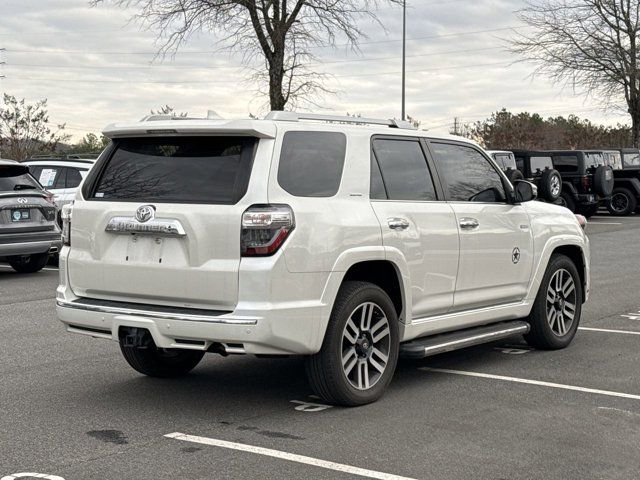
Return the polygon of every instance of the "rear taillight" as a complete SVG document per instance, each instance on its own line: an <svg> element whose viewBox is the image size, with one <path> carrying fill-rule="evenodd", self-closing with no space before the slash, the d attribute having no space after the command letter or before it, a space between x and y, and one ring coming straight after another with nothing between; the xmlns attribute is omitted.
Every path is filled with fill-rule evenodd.
<svg viewBox="0 0 640 480"><path fill-rule="evenodd" d="M587 218L582 215L576 214L575 216L578 222L583 230L586 229L587 223Z"/></svg>
<svg viewBox="0 0 640 480"><path fill-rule="evenodd" d="M62 229L62 237L63 245L70 246L70 237L72 214L72 204L68 204L63 206L61 211Z"/></svg>
<svg viewBox="0 0 640 480"><path fill-rule="evenodd" d="M242 218L241 245L241 253L243 257L269 256L274 254L279 249L295 226L294 214L291 208L285 205L257 205L251 207L244 212Z"/></svg>
<svg viewBox="0 0 640 480"><path fill-rule="evenodd" d="M46 201L50 203L55 205L54 195L50 192L48 191L44 191L45 197L44 197Z"/></svg>
<svg viewBox="0 0 640 480"><path fill-rule="evenodd" d="M587 191L590 189L591 185L590 179L589 176L582 176L581 179L582 187Z"/></svg>

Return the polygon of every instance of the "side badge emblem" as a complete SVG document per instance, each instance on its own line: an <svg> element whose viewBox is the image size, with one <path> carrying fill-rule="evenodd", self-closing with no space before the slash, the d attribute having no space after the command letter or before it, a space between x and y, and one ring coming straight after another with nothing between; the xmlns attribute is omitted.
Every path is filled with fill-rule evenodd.
<svg viewBox="0 0 640 480"><path fill-rule="evenodd" d="M518 247L515 247L512 253L512 261L514 264L518 264L521 258L521 253Z"/></svg>

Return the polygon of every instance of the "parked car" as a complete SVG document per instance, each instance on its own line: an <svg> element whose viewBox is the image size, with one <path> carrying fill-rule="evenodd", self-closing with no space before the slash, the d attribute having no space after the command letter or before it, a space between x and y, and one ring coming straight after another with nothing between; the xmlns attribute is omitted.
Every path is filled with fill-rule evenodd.
<svg viewBox="0 0 640 480"><path fill-rule="evenodd" d="M95 159L73 158L33 158L22 163L29 166L31 174L38 180L41 185L53 194L56 205L60 208L65 205L73 202L75 198L77 188L95 163Z"/></svg>
<svg viewBox="0 0 640 480"><path fill-rule="evenodd" d="M619 168L614 169L613 173L614 177L614 187L611 198L607 204L607 209L612 215L625 216L632 214L636 212L640 213L640 152L636 149L625 149L617 152L620 156L620 161Z"/></svg>
<svg viewBox="0 0 640 480"><path fill-rule="evenodd" d="M503 171L512 184L516 181L524 178L521 172L517 169L515 155L510 151L502 151L490 150L486 152L496 163Z"/></svg>
<svg viewBox="0 0 640 480"><path fill-rule="evenodd" d="M43 189L40 185L29 173L28 167L12 160L0 160L0 261L6 261L19 273L33 273L42 269L46 264L50 254L57 253L61 247L61 232L56 222L57 212L52 195Z"/></svg>
<svg viewBox="0 0 640 480"><path fill-rule="evenodd" d="M537 186L539 198L547 202L556 203L560 201L562 190L562 179L560 173L554 169L551 156L548 153L542 152L522 150L515 150L514 154L516 162L516 166L523 177Z"/></svg>
<svg viewBox="0 0 640 480"><path fill-rule="evenodd" d="M603 150L604 164L612 167L613 170L619 170L623 168L622 158L622 154L620 150Z"/></svg>
<svg viewBox="0 0 640 480"><path fill-rule="evenodd" d="M477 144L465 139L419 131L406 122L273 111L265 120L172 120L110 125L103 133L114 141L87 176L72 208L65 206L57 312L69 332L118 341L125 359L137 371L156 378L187 375L207 352L269 356L305 355L311 388L327 402L352 406L378 400L391 381L399 355L421 357L522 334L530 345L546 350L567 347L575 335L589 290L589 243L584 231L585 220L556 205L535 202L535 185L519 180L513 186Z"/></svg>
<svg viewBox="0 0 640 480"><path fill-rule="evenodd" d="M635 148L628 148L622 149L620 151L622 155L622 161L623 169L636 169L640 168L640 150Z"/></svg>
<svg viewBox="0 0 640 480"><path fill-rule="evenodd" d="M602 151L554 151L548 152L552 158L554 168L562 175L563 184L561 198L562 204L574 212L580 213L588 218L596 213L600 205L608 204L614 185L613 169L606 165Z"/></svg>

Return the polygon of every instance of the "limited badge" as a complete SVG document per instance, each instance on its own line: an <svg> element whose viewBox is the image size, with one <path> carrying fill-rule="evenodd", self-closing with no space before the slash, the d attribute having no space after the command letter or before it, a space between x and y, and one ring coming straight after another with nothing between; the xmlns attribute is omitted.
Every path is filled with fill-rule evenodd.
<svg viewBox="0 0 640 480"><path fill-rule="evenodd" d="M518 247L515 247L512 253L512 261L514 264L518 264L521 258L521 253Z"/></svg>

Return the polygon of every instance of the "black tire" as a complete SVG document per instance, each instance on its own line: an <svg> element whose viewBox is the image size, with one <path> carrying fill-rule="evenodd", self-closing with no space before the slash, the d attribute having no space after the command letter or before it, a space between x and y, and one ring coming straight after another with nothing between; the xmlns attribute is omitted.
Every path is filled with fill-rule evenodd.
<svg viewBox="0 0 640 480"><path fill-rule="evenodd" d="M614 177L613 170L611 166L602 166L598 166L594 174L594 187L595 193L601 197L610 197L614 189L614 184L615 182Z"/></svg>
<svg viewBox="0 0 640 480"><path fill-rule="evenodd" d="M42 254L35 254L26 256L14 257L9 257L9 264L16 272L23 273L34 273L43 269L47 264L49 257L49 253L44 253Z"/></svg>
<svg viewBox="0 0 640 480"><path fill-rule="evenodd" d="M123 355L128 364L135 370L147 376L161 378L172 378L184 376L197 366L203 357L205 352L201 351L178 349L158 349L151 338L146 347L136 347L124 346L121 341L120 346Z"/></svg>
<svg viewBox="0 0 640 480"><path fill-rule="evenodd" d="M539 190L540 198L553 203L561 197L562 191L562 179L560 173L556 170L547 168L542 173L539 183Z"/></svg>
<svg viewBox="0 0 640 480"><path fill-rule="evenodd" d="M607 208L610 214L620 216L627 216L633 213L637 208L637 200L633 192L626 188L615 188L610 199L607 203Z"/></svg>
<svg viewBox="0 0 640 480"><path fill-rule="evenodd" d="M314 392L329 403L345 406L358 406L374 402L381 397L391 381L397 364L399 349L398 317L393 302L381 288L368 282L345 282L341 287L334 305L327 329L321 351L307 359L306 369L309 382ZM370 379L368 371L370 361L379 364L379 357L368 356L358 347L363 347L361 340L365 339L370 334L370 347L387 353L387 362L381 373L372 367L372 377L376 381L368 388L359 378L365 376L360 367L367 370L366 378ZM370 316L369 329L364 328L352 322L358 332L348 329L347 324L354 318L365 317L359 313L368 305L374 305L373 312ZM358 388L350 377L357 366L358 383L366 388ZM343 358L353 355L346 363L347 369L354 360L356 362L347 373L343 368ZM387 324L379 329L373 328L383 322L382 313L386 318ZM376 337L385 332L387 327L389 331L385 336L376 341ZM351 342L348 336L356 337L358 342Z"/></svg>
<svg viewBox="0 0 640 480"><path fill-rule="evenodd" d="M513 186L517 180L523 180L524 178L523 174L518 170L516 169L509 168L504 172L506 176Z"/></svg>
<svg viewBox="0 0 640 480"><path fill-rule="evenodd" d="M583 296L583 289L579 274L573 261L564 255L554 254L551 258L542 282L532 310L528 319L531 329L529 333L524 336L528 344L539 349L552 350L565 348L571 343L577 331L580 321ZM557 284L557 276L561 271L560 288L561 294L558 293ZM563 287L568 284L569 275L571 278L573 289ZM554 294L553 298L554 302L550 302L552 289ZM565 317L571 321L570 325L565 321ZM562 312L561 319L557 313ZM573 312L570 305L574 305ZM574 318L569 319L572 313Z"/></svg>
<svg viewBox="0 0 640 480"><path fill-rule="evenodd" d="M576 204L572 194L570 192L564 191L561 194L561 195L559 200L561 205L567 208L572 212L576 213Z"/></svg>
<svg viewBox="0 0 640 480"><path fill-rule="evenodd" d="M583 215L586 218L590 218L597 213L599 209L599 204L594 204L596 205L591 205L586 207L582 207L578 209L579 213Z"/></svg>

